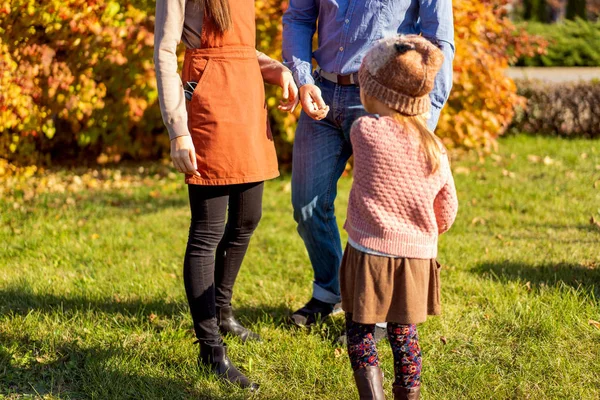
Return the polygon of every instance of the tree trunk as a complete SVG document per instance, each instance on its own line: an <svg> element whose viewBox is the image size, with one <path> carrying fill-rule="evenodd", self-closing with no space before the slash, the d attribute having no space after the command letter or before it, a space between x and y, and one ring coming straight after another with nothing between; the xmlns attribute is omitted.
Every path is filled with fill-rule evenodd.
<svg viewBox="0 0 600 400"><path fill-rule="evenodd" d="M576 19L578 17L586 20L586 0L568 0L566 10L566 18L572 20Z"/></svg>

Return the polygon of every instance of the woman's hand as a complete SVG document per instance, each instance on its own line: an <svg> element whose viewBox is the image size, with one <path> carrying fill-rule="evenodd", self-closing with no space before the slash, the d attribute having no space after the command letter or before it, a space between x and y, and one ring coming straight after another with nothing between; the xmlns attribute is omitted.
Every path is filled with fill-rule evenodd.
<svg viewBox="0 0 600 400"><path fill-rule="evenodd" d="M278 109L282 111L291 112L297 107L299 99L298 96L298 89L296 85L291 72L287 69L282 71L279 84L283 91L283 100L281 100Z"/></svg>
<svg viewBox="0 0 600 400"><path fill-rule="evenodd" d="M182 173L199 177L201 176L197 169L197 163L194 145L190 135L175 137L171 142L171 159L176 170Z"/></svg>

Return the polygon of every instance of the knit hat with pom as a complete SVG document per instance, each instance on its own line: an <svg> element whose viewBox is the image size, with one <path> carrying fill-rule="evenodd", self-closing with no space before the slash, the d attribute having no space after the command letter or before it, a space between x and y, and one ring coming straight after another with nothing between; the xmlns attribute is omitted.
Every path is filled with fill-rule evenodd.
<svg viewBox="0 0 600 400"><path fill-rule="evenodd" d="M430 110L430 101L429 94L433 88L435 78L442 65L444 57L440 49L423 37L416 35L401 35L379 41L365 56L359 71L359 83L362 91L366 94L375 98L400 113L411 116L423 114Z"/></svg>

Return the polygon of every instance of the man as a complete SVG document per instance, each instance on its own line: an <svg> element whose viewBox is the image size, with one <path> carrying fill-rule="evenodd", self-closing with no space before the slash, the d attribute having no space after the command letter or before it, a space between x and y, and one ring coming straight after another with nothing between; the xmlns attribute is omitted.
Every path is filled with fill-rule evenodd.
<svg viewBox="0 0 600 400"><path fill-rule="evenodd" d="M306 326L313 324L318 317L325 318L340 308L335 305L340 302L339 271L342 255L342 247L333 204L337 194L337 183L352 152L349 134L353 122L366 113L360 102L357 74L364 54L379 39L399 34L421 34L438 45L445 55L445 61L435 81L435 87L431 95L432 106L429 127L435 129L442 108L447 100L452 85L452 62L454 55L454 37L452 6L451 0L290 0L289 7L283 17L283 61L292 71L300 92L300 98L303 110L297 127L293 153L292 200L299 233L305 243L314 271L313 295L308 303L293 314L292 319L296 324ZM313 54L312 43L318 24L318 47ZM319 67L313 73L312 64L313 56Z"/></svg>

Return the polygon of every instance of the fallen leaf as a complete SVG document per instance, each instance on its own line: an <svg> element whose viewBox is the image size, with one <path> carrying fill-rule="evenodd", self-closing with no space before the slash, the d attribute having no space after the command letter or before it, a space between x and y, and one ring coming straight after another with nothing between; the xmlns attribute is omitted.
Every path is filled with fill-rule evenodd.
<svg viewBox="0 0 600 400"><path fill-rule="evenodd" d="M587 323L593 326L598 329L600 329L600 322L593 320L590 319Z"/></svg>
<svg viewBox="0 0 600 400"><path fill-rule="evenodd" d="M149 322L153 322L157 317L157 315L153 313L151 313L148 317L148 319L151 321Z"/></svg>
<svg viewBox="0 0 600 400"><path fill-rule="evenodd" d="M484 225L486 224L486 220L482 218L478 217L476 217L471 221L471 225L477 225L475 224Z"/></svg>
<svg viewBox="0 0 600 400"><path fill-rule="evenodd" d="M489 321L490 320L490 316L489 314L485 314L483 315L484 319Z"/></svg>
<svg viewBox="0 0 600 400"><path fill-rule="evenodd" d="M456 174L469 175L471 171L470 170L470 169L466 167L460 166L461 167L457 167L454 171Z"/></svg>
<svg viewBox="0 0 600 400"><path fill-rule="evenodd" d="M543 162L545 165L549 165L554 164L555 160L554 160L548 156L545 156L543 160Z"/></svg>
<svg viewBox="0 0 600 400"><path fill-rule="evenodd" d="M587 159L588 158L588 154L586 153L581 153L580 157L583 159Z"/></svg>
<svg viewBox="0 0 600 400"><path fill-rule="evenodd" d="M527 156L528 161L532 162L533 163L539 163L541 159L541 157L539 156L530 154L530 155Z"/></svg>
<svg viewBox="0 0 600 400"><path fill-rule="evenodd" d="M498 162L502 160L503 159L500 155L494 154L493 153L490 157L495 161Z"/></svg>
<svg viewBox="0 0 600 400"><path fill-rule="evenodd" d="M594 184L594 188L596 188L600 187L600 179L599 179L595 181Z"/></svg>
<svg viewBox="0 0 600 400"><path fill-rule="evenodd" d="M503 236L501 234L497 234L496 237L497 239L502 240L503 240Z"/></svg>
<svg viewBox="0 0 600 400"><path fill-rule="evenodd" d="M515 173L512 172L505 169L503 170L502 171L503 176L510 177L508 178L513 178L515 177Z"/></svg>
<svg viewBox="0 0 600 400"><path fill-rule="evenodd" d="M576 176L575 172L573 171L566 171L565 174L566 177L570 179L574 179Z"/></svg>
<svg viewBox="0 0 600 400"><path fill-rule="evenodd" d="M593 215L592 217L591 215L590 220L590 224L594 225L599 228L600 228L600 221L596 220Z"/></svg>
<svg viewBox="0 0 600 400"><path fill-rule="evenodd" d="M531 288L531 282L529 281L525 283L525 286L530 292Z"/></svg>
<svg viewBox="0 0 600 400"><path fill-rule="evenodd" d="M475 206L477 204L477 200L478 199L474 198L472 199L471 200L471 205Z"/></svg>
<svg viewBox="0 0 600 400"><path fill-rule="evenodd" d="M341 348L337 348L334 350L334 354L336 358L338 358L344 355L344 350Z"/></svg>
<svg viewBox="0 0 600 400"><path fill-rule="evenodd" d="M585 261L581 263L581 265L583 268L591 270L596 269L599 264L597 262L593 261Z"/></svg>
<svg viewBox="0 0 600 400"><path fill-rule="evenodd" d="M446 345L447 344L447 340L445 336L440 336L440 341L441 341L443 345Z"/></svg>

